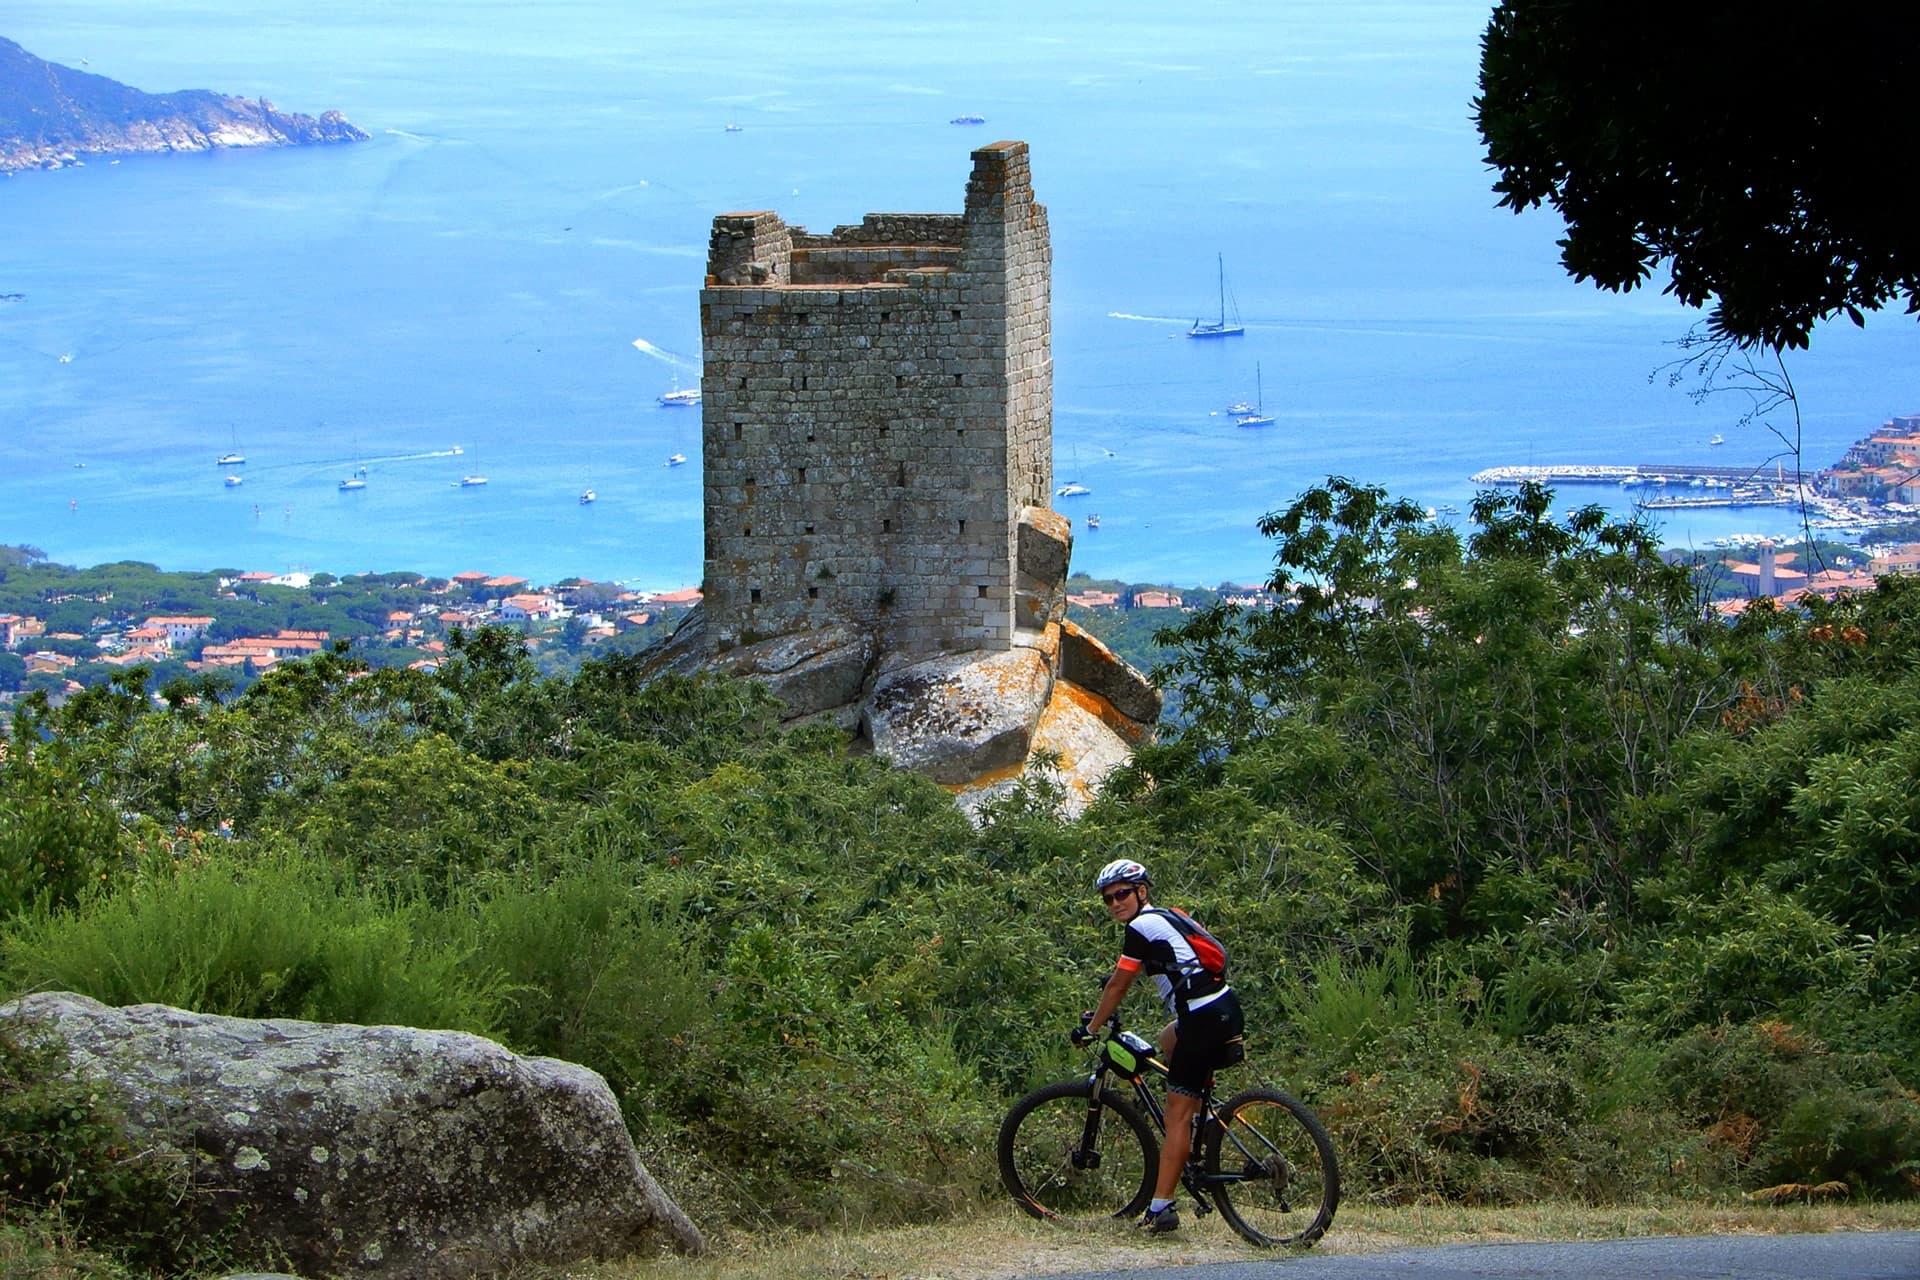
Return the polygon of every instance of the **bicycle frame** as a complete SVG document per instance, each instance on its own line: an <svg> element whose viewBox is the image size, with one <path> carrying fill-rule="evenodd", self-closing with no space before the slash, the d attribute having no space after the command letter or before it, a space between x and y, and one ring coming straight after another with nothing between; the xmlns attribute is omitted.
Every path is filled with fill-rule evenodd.
<svg viewBox="0 0 1920 1280"><path fill-rule="evenodd" d="M1131 1084L1136 1101L1164 1140L1167 1132L1163 1105L1148 1084L1149 1077L1168 1077L1168 1066L1159 1058L1157 1048L1136 1035L1125 1037L1117 1012L1106 1021L1110 1036L1097 1044L1097 1061L1092 1075L1088 1114L1079 1150L1074 1157L1076 1167L1091 1167L1098 1164L1097 1142L1102 1115L1105 1077L1118 1074ZM1201 1165L1202 1139L1211 1127L1222 1127L1213 1094L1214 1081L1210 1078L1201 1096L1201 1106L1194 1120L1192 1139L1180 1181L1194 1199L1201 1214L1210 1213L1209 1194L1213 1187L1249 1181L1245 1172L1207 1174ZM1134 1062L1135 1069L1128 1072L1108 1047L1117 1043ZM1254 1156L1231 1129L1225 1129L1226 1138L1250 1161Z"/></svg>

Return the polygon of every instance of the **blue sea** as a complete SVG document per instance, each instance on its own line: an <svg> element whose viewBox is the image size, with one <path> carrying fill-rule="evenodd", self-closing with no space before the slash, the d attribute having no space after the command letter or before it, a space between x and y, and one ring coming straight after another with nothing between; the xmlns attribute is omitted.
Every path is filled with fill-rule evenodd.
<svg viewBox="0 0 1920 1280"><path fill-rule="evenodd" d="M699 378L698 292L712 216L762 207L820 231L873 211L959 211L974 146L1023 138L1054 235L1055 475L1091 491L1057 501L1079 526L1074 566L1097 575L1181 585L1258 579L1272 562L1255 520L1335 473L1435 506L1469 506L1475 470L1503 463L1772 463L1797 439L1808 466L1826 465L1891 414L1920 410L1920 341L1898 313L1826 330L1787 364L1801 413L1742 424L1749 403L1734 391L1697 401L1663 374L1695 317L1651 290L1620 297L1569 281L1556 262L1557 217L1497 210L1468 111L1489 4L1457 0L1319 0L1179 6L1123 0L964 4L670 0L346 0L290 8L217 0L14 0L2 31L39 56L153 91L208 87L311 113L337 107L374 137L358 146L130 158L0 180L0 294L22 295L0 306L0 542L33 544L67 564L138 558L168 568L516 573L543 582L576 575L672 589L702 576L698 412L659 407L658 395ZM1763 509L1696 515L1664 527L1673 542L1788 529L1792 515ZM1217 260L1248 326L1244 338L1190 342L1184 327L1217 308ZM1222 410L1257 388L1274 426L1242 430ZM1565 502L1621 501L1617 490L1567 487ZM336 489L364 466L364 490Z"/></svg>

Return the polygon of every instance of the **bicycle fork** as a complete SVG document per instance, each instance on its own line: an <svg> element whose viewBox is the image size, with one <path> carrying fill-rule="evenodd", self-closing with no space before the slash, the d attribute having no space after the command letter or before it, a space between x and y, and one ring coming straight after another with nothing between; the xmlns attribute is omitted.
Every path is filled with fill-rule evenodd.
<svg viewBox="0 0 1920 1280"><path fill-rule="evenodd" d="M1087 1111L1079 1144L1070 1154L1070 1162L1075 1169L1083 1171L1097 1169L1101 1162L1101 1154L1098 1148L1098 1142L1103 1108L1102 1099L1104 1084L1100 1074L1096 1073L1092 1078Z"/></svg>

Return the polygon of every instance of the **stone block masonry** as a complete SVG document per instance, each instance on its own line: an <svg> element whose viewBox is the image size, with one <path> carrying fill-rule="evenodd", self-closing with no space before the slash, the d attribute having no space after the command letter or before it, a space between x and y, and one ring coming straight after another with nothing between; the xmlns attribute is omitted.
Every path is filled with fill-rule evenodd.
<svg viewBox="0 0 1920 1280"><path fill-rule="evenodd" d="M850 621L869 628L885 652L904 656L1011 647L1024 620L1015 610L1021 510L1048 505L1051 488L1050 242L1045 208L1034 202L1026 143L1005 140L976 150L962 214L876 214L824 236L787 226L773 211L728 213L714 219L705 287L701 291L706 633L709 652Z"/></svg>

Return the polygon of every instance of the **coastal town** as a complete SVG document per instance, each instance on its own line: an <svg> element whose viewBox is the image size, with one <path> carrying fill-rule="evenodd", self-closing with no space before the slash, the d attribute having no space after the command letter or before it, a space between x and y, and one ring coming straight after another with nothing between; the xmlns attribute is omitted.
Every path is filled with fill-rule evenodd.
<svg viewBox="0 0 1920 1280"><path fill-rule="evenodd" d="M44 690L56 701L138 666L153 672L150 688L180 676L221 675L241 687L282 665L342 645L371 665L434 669L446 658L453 632L510 627L540 664L557 668L583 657L647 648L670 634L702 596L698 588L648 592L577 579L542 587L521 576L472 571L441 578L405 573L336 577L308 572L207 574L168 573L140 564L81 570L41 564L14 548L11 564L0 563L0 704L27 691ZM1078 613L1119 615L1188 610L1223 599L1248 607L1271 607L1278 597L1257 585L1174 590L1076 578L1067 597ZM194 609L166 610L153 607L156 601L203 600Z"/></svg>
<svg viewBox="0 0 1920 1280"><path fill-rule="evenodd" d="M0 548L0 704L39 689L58 700L137 666L151 670L155 689L171 678L219 673L241 686L282 665L343 644L370 665L433 669L445 658L453 632L511 627L540 664L558 670L586 656L644 649L664 639L702 597L699 588L649 592L577 579L541 586L524 577L473 570L439 578L411 572L344 576L305 572L166 573L147 565L122 564L83 570L48 564L30 548ZM1920 414L1893 417L1804 484L1795 481L1783 499L1807 500L1812 529L1855 536L1858 546L1833 541L1787 544L1763 538L1737 539L1696 558L1718 614L1731 619L1761 596L1790 606L1805 596L1867 591L1883 575L1920 573ZM1130 584L1074 576L1066 600L1083 624L1133 661L1152 665L1151 635L1167 617L1222 602L1251 609L1281 607L1285 598L1262 586L1224 583L1209 589ZM1482 475L1485 483L1516 483L1516 477ZM1555 474L1560 482L1596 478Z"/></svg>
<svg viewBox="0 0 1920 1280"><path fill-rule="evenodd" d="M1780 459L1758 467L1678 464L1564 464L1501 466L1484 469L1470 477L1477 486L1499 486L1533 482L1557 485L1608 484L1636 492L1635 508L1651 513L1692 508L1791 506L1807 511L1809 528L1821 533L1860 536L1887 525L1920 517L1920 414L1892 416L1875 432L1852 445L1835 465L1809 473Z"/></svg>

